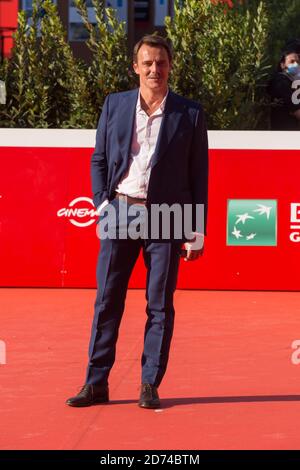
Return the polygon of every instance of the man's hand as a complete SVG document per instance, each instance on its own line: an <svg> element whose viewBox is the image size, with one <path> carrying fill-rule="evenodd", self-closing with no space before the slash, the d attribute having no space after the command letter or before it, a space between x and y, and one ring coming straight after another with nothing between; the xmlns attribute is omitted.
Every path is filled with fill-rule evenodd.
<svg viewBox="0 0 300 470"><path fill-rule="evenodd" d="M203 255L204 249L204 235L199 233L193 233L194 237L193 239L185 243L184 242L184 247L181 251L181 257L183 257L185 261L193 261L197 259L201 256Z"/></svg>
<svg viewBox="0 0 300 470"><path fill-rule="evenodd" d="M201 256L202 256L204 251L204 246L202 249L198 250L187 250L183 249L181 253L181 256L184 257L184 261L193 261L197 259Z"/></svg>

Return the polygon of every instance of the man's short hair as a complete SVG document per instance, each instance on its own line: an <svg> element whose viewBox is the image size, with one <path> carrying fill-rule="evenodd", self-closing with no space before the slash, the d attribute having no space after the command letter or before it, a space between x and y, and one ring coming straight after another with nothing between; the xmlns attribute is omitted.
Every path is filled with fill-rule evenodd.
<svg viewBox="0 0 300 470"><path fill-rule="evenodd" d="M138 52L142 45L144 44L148 45L152 47L160 47L165 49L168 55L169 61L170 62L172 62L173 53L171 44L168 40L161 36L154 34L150 35L146 35L141 38L135 45L133 51L133 62L137 64L137 58Z"/></svg>

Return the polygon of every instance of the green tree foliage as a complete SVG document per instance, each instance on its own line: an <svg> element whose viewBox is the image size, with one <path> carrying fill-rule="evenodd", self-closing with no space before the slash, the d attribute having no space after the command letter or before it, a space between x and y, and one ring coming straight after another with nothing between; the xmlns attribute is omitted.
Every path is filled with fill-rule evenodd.
<svg viewBox="0 0 300 470"><path fill-rule="evenodd" d="M7 104L0 107L0 124L11 127L76 127L84 121L88 127L93 124L89 103L90 99L86 82L80 73L80 65L74 60L70 46L66 41L66 35L61 24L56 7L51 0L34 0L33 5L32 23L28 24L24 10L19 13L17 30L11 59L5 65L5 79L7 90Z"/></svg>
<svg viewBox="0 0 300 470"><path fill-rule="evenodd" d="M174 46L174 61L172 75L172 86L177 92L202 103L207 114L209 129L254 129L260 126L267 126L265 114L265 92L263 86L268 74L269 67L267 57L265 53L267 40L268 22L263 2L260 3L256 11L252 14L244 7L229 8L222 4L213 5L210 0L190 0L182 5L180 1L176 0L174 19L166 18L167 33Z"/></svg>
<svg viewBox="0 0 300 470"><path fill-rule="evenodd" d="M4 62L1 68L1 78L5 81L7 92L7 102L4 106L0 104L0 124L5 127L26 127L26 116L28 112L28 106L25 98L26 86L26 80L27 68L26 64L27 60L27 45L26 22L26 18L24 12L20 12L18 19L18 29L14 37L14 46L11 59Z"/></svg>
<svg viewBox="0 0 300 470"><path fill-rule="evenodd" d="M267 48L268 53L271 57L271 61L274 66L278 63L281 53L288 40L298 38L300 39L300 0L264 0L265 7L269 22L269 34ZM260 0L243 0L245 5L251 12L257 9Z"/></svg>
<svg viewBox="0 0 300 470"><path fill-rule="evenodd" d="M268 49L271 56L273 65L278 63L282 50L287 41L291 39L300 38L300 0L290 0L286 1L280 0L268 0L267 5L268 10L271 20L270 36L269 49Z"/></svg>
<svg viewBox="0 0 300 470"><path fill-rule="evenodd" d="M24 10L19 13L17 30L11 58L3 64L0 70L5 81L7 90L7 105L0 105L0 126L9 127L41 127L92 128L96 126L105 96L110 92L128 89L130 85L129 63L126 51L127 42L124 24L119 24L112 9L105 9L101 0L92 0L96 12L97 26L88 23L85 1L77 0L77 6L83 18L84 23L90 33L90 37L87 43L93 53L93 58L90 66L74 58L72 51L66 40L66 34L61 23L56 7L51 0L34 0L32 18L29 25Z"/></svg>
<svg viewBox="0 0 300 470"><path fill-rule="evenodd" d="M96 21L96 25L91 24L88 19L88 11L84 0L75 0L74 2L83 20L84 25L89 33L89 38L86 43L92 54L92 60L91 64L87 69L87 80L94 108L95 117L98 116L103 104L105 98L109 93L128 90L132 85L132 76L130 72L130 63L127 52L127 39L124 22L118 22L115 12L112 8L104 8L104 0L92 0L95 11Z"/></svg>
<svg viewBox="0 0 300 470"><path fill-rule="evenodd" d="M265 88L271 73L271 66L277 64L282 49L287 40L300 36L300 0L175 0L175 17L166 19L167 35L173 43L175 52L171 83L171 87L180 94L202 102L208 118L208 127L212 129L268 129L268 100ZM114 10L104 7L104 0L92 0L96 15L96 24L90 24L85 0L73 0L88 32L87 45L91 52L91 62L87 64L75 58L67 41L56 7L51 0L33 0L33 16L29 24L24 12L20 11L11 58L0 65L0 79L5 81L7 92L7 104L0 104L0 127L40 127L95 128L105 97L108 93L131 89L135 84L127 52L127 39L124 24L117 21Z"/></svg>

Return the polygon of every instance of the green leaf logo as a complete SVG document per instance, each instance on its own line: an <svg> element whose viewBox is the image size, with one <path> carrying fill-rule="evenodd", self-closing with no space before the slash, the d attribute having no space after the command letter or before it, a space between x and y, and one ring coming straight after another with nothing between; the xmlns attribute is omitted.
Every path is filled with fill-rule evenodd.
<svg viewBox="0 0 300 470"><path fill-rule="evenodd" d="M256 199L229 199L227 207L227 246L277 246L277 200L263 199L264 200Z"/></svg>

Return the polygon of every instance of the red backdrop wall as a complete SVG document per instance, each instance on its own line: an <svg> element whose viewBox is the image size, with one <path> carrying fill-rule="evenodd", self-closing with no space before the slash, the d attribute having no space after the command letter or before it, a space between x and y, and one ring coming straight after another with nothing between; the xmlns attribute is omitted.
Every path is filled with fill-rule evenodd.
<svg viewBox="0 0 300 470"><path fill-rule="evenodd" d="M295 133L274 133L224 133L228 137L224 145L222 133L210 133L210 168L208 234L206 238L204 257L195 262L186 263L182 259L178 285L179 288L300 290L300 244L296 237L300 231L291 220L291 203L300 203L299 179L300 169L300 148ZM1 129L0 134L1 143L0 206L0 286L96 287L95 266L100 243L96 235L95 218L90 200L91 196L89 165L94 143L94 131L60 131L58 140L54 130L46 140L47 131L38 134L31 130L30 139L25 140L26 131L8 130ZM226 246L226 215L228 199L276 199L278 208L278 227L277 246ZM141 257L136 265L129 287L145 287L145 271ZM85 139L85 147L78 148L72 136L76 135L79 143L84 132L88 133ZM279 141L281 149L267 148L275 146ZM37 134L36 144L43 142L42 146L33 146ZM69 147L70 141L77 147Z"/></svg>

